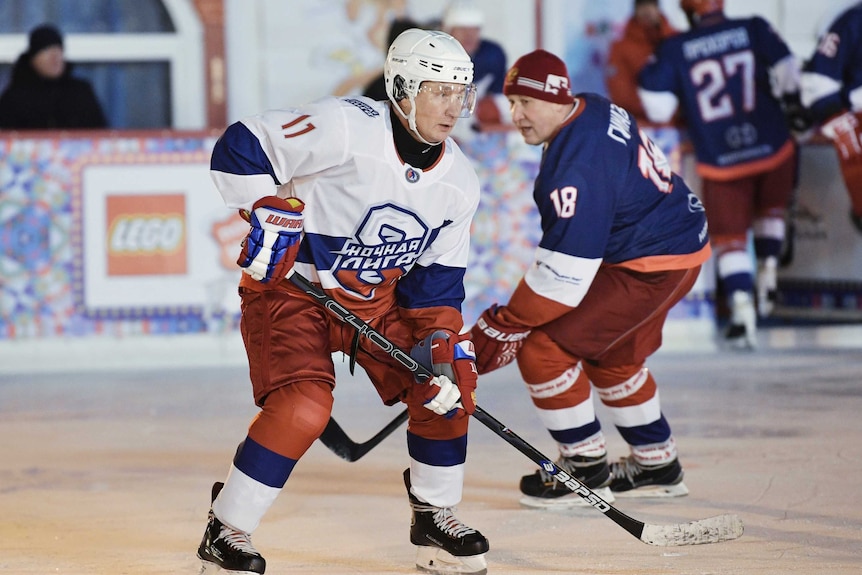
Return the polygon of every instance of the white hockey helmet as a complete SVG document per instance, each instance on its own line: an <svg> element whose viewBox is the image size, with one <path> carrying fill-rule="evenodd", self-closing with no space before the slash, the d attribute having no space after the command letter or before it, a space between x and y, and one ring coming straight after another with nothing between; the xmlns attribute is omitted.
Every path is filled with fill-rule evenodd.
<svg viewBox="0 0 862 575"><path fill-rule="evenodd" d="M472 82L473 78L473 64L469 55L455 38L444 32L412 28L403 32L394 40L389 48L384 66L384 78L387 95L397 110L404 115L397 103L407 97L413 106L408 118L411 130L418 134L415 125L415 98L419 91L422 82L429 81L466 85L466 91L460 115L463 119L471 116L475 105L475 86Z"/></svg>

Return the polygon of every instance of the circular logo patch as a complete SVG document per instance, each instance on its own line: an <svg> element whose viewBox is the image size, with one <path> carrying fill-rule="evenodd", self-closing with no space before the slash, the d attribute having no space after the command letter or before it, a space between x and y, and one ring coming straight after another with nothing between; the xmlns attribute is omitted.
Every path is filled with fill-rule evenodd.
<svg viewBox="0 0 862 575"><path fill-rule="evenodd" d="M416 183L420 178L420 173L412 167L408 167L405 173L405 177L408 182L412 183Z"/></svg>

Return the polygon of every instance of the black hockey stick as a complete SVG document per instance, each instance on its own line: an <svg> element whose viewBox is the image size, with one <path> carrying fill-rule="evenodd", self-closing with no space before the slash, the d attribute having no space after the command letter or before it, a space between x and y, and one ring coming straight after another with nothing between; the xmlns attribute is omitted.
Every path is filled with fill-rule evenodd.
<svg viewBox="0 0 862 575"><path fill-rule="evenodd" d="M632 518L615 508L581 482L558 467L555 463L477 405L472 415L491 430L552 475L562 484L578 495L586 502L644 543L659 546L679 546L714 543L739 538L743 532L743 523L737 515L727 514L684 523L664 525L651 525ZM315 299L337 318L358 330L360 334L368 338L413 373L416 378L423 382L433 377L432 373L374 329L301 275L294 271L289 278L293 283Z"/></svg>
<svg viewBox="0 0 862 575"><path fill-rule="evenodd" d="M370 439L362 443L358 443L352 440L335 420L331 416L324 430L319 438L321 442L339 457L349 462L355 462L377 445L408 419L408 413L405 408L401 413Z"/></svg>

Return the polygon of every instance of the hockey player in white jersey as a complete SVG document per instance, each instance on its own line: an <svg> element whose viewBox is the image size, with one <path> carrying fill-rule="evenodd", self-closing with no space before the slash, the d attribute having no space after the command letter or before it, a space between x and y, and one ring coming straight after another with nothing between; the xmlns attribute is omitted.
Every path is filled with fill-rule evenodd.
<svg viewBox="0 0 862 575"><path fill-rule="evenodd" d="M411 29L398 36L389 49L384 70L389 103L362 98L326 98L298 108L266 112L231 125L215 145L211 165L213 179L227 206L244 212L251 226L237 263L245 270L240 283L242 336L247 350L254 401L260 408L230 465L226 480L215 484L208 524L197 554L207 567L214 566L233 573L264 573L266 563L249 538L284 486L299 459L323 431L331 412L335 379L331 353L342 350L365 370L385 404L406 403L409 413L407 440L410 464L403 477L412 511L410 541L418 547L416 567L432 573L485 573L488 541L482 534L459 521L452 512L462 496L469 415L474 410L477 375L472 344L462 332L463 279L468 256L470 225L479 203L479 181L470 162L449 136L459 117L470 117L475 103L472 62L460 44L446 33ZM305 276L398 346L410 350L438 376L419 385L408 370L345 323L332 319L326 310L286 279L292 269Z"/></svg>

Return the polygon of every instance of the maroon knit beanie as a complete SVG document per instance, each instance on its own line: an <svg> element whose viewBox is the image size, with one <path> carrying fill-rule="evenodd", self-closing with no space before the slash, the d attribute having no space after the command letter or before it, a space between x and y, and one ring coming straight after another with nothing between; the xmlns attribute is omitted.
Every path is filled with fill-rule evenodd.
<svg viewBox="0 0 862 575"><path fill-rule="evenodd" d="M570 86L570 82L566 65L561 59L547 51L539 49L520 57L508 71L504 83L503 92L506 96L513 95L527 96L559 104L571 104L574 100Z"/></svg>

